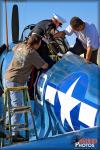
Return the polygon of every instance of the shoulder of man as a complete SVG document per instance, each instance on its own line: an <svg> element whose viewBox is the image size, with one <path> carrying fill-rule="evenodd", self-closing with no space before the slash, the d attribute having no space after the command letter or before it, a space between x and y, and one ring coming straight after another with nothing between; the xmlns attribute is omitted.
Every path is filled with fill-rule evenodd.
<svg viewBox="0 0 100 150"><path fill-rule="evenodd" d="M51 19L47 20L48 22L48 27L50 27L56 29L56 25L53 23Z"/></svg>
<svg viewBox="0 0 100 150"><path fill-rule="evenodd" d="M87 28L96 27L94 23L90 22L88 22L84 21Z"/></svg>
<svg viewBox="0 0 100 150"><path fill-rule="evenodd" d="M91 32L97 32L97 30L95 24L90 22L89 23L85 22L86 26L86 32L89 33L87 32L91 33L89 32L93 33Z"/></svg>
<svg viewBox="0 0 100 150"><path fill-rule="evenodd" d="M13 51L16 51L17 49L25 47L25 43L23 42L19 43L18 44L14 46Z"/></svg>

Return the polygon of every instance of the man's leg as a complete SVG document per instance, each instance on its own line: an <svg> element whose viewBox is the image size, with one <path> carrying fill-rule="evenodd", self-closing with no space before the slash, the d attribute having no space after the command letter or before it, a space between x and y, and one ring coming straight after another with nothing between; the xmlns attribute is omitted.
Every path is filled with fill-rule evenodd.
<svg viewBox="0 0 100 150"><path fill-rule="evenodd" d="M11 105L12 109L13 107L17 107L22 106L23 100L23 92L21 91L10 91L10 95ZM16 114L16 113L11 116L11 121L12 125L18 124L20 121L22 114ZM6 86L8 87L10 87L23 86L18 83L10 82L11 81L6 81ZM11 134L15 135L19 133L18 132L14 132ZM16 131L17 127L14 127L13 130Z"/></svg>
<svg viewBox="0 0 100 150"><path fill-rule="evenodd" d="M78 38L76 38L76 42L74 46L75 47L69 48L69 52L70 51L75 54L78 55L80 55L86 52L86 50L83 46L81 42Z"/></svg>
<svg viewBox="0 0 100 150"><path fill-rule="evenodd" d="M22 91L14 92L16 91L11 91L10 93L11 103L11 107L18 107L22 106L23 92ZM22 114L14 114L11 118L12 125L15 125L19 123L21 118ZM12 128L16 131L17 127Z"/></svg>

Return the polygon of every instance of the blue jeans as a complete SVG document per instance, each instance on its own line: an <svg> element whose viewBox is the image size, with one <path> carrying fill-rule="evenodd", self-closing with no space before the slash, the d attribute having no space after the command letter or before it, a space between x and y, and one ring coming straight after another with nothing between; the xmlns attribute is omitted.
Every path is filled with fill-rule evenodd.
<svg viewBox="0 0 100 150"><path fill-rule="evenodd" d="M23 91L10 91L10 98L11 102L10 100L11 106L11 108L16 107L22 106L23 104ZM19 123L21 119L22 115L23 114L18 114L14 113L11 117L11 124L14 125ZM13 87L24 86L24 84L17 83L6 80L6 84L5 82L6 86L7 87ZM11 133L14 135L18 133L19 132L15 132L17 128L16 126L14 127L13 128L14 132ZM7 116L7 122L8 120L8 114Z"/></svg>

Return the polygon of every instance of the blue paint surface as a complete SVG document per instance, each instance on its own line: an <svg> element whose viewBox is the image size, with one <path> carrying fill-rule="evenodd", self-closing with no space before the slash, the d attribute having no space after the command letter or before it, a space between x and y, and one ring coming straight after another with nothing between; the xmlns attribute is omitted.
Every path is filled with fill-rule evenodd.
<svg viewBox="0 0 100 150"><path fill-rule="evenodd" d="M60 150L72 150L76 148L81 149L81 147L75 147L75 142L76 140L85 139L96 139L97 141L97 143L93 145L95 147L93 147L90 145L91 147L97 150L99 150L99 139L97 139L97 138L98 133L100 133L100 128L91 128L89 129L85 129L80 131L67 133L62 135L56 136L49 138L36 141L31 141L33 142L19 144L5 147L6 148L2 148L2 150L16 150L20 149L29 150L57 150L55 149ZM83 146L82 150L84 148ZM87 148L90 149L90 147Z"/></svg>

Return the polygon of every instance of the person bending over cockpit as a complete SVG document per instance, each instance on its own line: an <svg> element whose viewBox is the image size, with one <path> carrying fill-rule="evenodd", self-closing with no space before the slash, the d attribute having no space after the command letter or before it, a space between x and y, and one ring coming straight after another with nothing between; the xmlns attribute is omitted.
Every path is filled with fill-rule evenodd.
<svg viewBox="0 0 100 150"><path fill-rule="evenodd" d="M74 54L79 55L84 54L85 60L87 63L92 62L96 64L97 64L97 57L99 45L99 35L96 28L94 24L88 23L87 22L82 20L78 17L73 17L70 21L70 25L66 28L67 29L63 31L58 33L57 34L56 36L62 37L66 35L70 36L70 34L71 36L74 32L75 34L77 38L76 37L76 42L74 46L75 47L73 47L68 50L74 53Z"/></svg>
<svg viewBox="0 0 100 150"><path fill-rule="evenodd" d="M47 45L47 43L51 42L53 39L54 34L55 34L57 29L62 26L62 24L66 22L65 19L64 19L60 16L56 14L55 13L51 19L49 19L43 20L37 23L29 35L30 36L32 34L37 34L41 36L42 37L42 41L41 45L38 50L38 52L43 59L48 63L49 67L50 69L55 62L49 57L50 54L49 49Z"/></svg>

